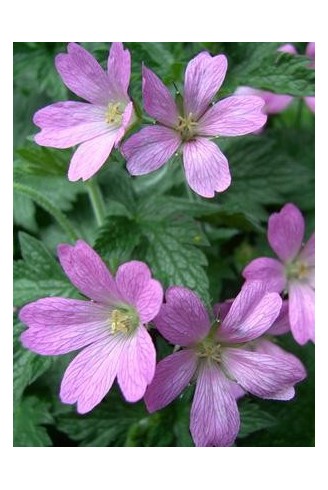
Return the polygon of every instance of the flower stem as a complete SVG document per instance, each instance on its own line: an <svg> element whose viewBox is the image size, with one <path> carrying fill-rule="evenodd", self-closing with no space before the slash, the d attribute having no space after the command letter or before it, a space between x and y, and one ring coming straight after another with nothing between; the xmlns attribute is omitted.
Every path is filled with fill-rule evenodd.
<svg viewBox="0 0 328 490"><path fill-rule="evenodd" d="M88 191L89 196L93 210L96 220L98 226L102 226L104 222L105 214L105 205L101 191L101 190L95 178L93 178L85 183Z"/></svg>

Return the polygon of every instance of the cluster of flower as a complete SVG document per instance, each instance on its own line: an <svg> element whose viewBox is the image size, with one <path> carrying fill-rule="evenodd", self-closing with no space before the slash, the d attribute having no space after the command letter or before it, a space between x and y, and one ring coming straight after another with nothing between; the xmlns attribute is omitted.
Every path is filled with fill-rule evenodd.
<svg viewBox="0 0 328 490"><path fill-rule="evenodd" d="M189 382L197 381L191 412L190 430L196 446L231 446L239 431L238 398L248 393L267 399L288 400L294 396L294 385L306 377L305 368L295 356L284 351L269 337L291 331L296 341L302 344L314 339L314 234L304 246L304 218L293 204L286 204L279 213L274 214L269 218L268 241L279 259L259 258L251 262L243 272L246 282L236 298L214 306L209 312L194 291L180 286L172 286L165 293L165 303L161 284L151 276L151 272L145 263L133 261L120 265L114 278L94 249L81 240L74 245L58 245L58 256L62 267L74 286L91 301L52 297L44 298L24 306L18 316L29 327L20 338L26 348L43 355L58 355L84 348L68 366L61 384L60 397L63 403L76 404L78 412L82 414L92 410L107 394L116 378L126 400L133 403L143 398L150 413L159 410L180 395ZM160 167L181 147L188 185L202 196L209 197L229 187L230 175L227 160L210 138L218 135L231 136L246 134L260 129L267 119L261 110L265 102L259 97L235 95L209 106L225 76L227 61L224 55L212 57L207 53L201 53L189 63L186 71L183 109L178 107L168 90L153 72L143 68L143 92L146 111L160 123L146 127L129 138L121 147L131 174L138 175L150 172ZM91 103L61 102L45 108L36 113L34 121L43 129L35 138L39 144L63 148L82 143L73 156L69 170L69 180L88 179L102 166L114 146L118 145L135 118L133 106L127 93L130 75L130 55L120 43L112 43L107 75L94 58L78 45L69 44L68 53L57 56L56 65L67 87ZM148 330L150 321L174 347L174 352L156 365L156 351Z"/></svg>

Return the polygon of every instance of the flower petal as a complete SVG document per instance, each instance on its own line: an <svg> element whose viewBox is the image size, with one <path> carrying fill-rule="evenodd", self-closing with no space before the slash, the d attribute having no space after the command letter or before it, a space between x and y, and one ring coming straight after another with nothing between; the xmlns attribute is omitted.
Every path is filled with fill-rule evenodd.
<svg viewBox="0 0 328 490"><path fill-rule="evenodd" d="M316 58L315 57L315 42L311 42L307 45L305 54L312 59Z"/></svg>
<svg viewBox="0 0 328 490"><path fill-rule="evenodd" d="M21 340L24 346L34 352L44 355L55 355L64 354L79 349L108 336L108 320L110 312L105 306L90 302L56 297L50 297L38 300L23 307L19 315L21 321L30 327L21 335Z"/></svg>
<svg viewBox="0 0 328 490"><path fill-rule="evenodd" d="M114 99L128 102L129 98L127 93L129 85L131 73L131 58L129 50L124 48L122 43L118 42L113 42L110 49L107 68L108 72L108 79L111 93Z"/></svg>
<svg viewBox="0 0 328 490"><path fill-rule="evenodd" d="M145 401L148 411L151 413L160 409L166 406L178 397L191 380L197 368L197 358L194 352L188 349L184 349L166 357L157 364L154 378L147 390L145 396Z"/></svg>
<svg viewBox="0 0 328 490"><path fill-rule="evenodd" d="M204 114L214 96L221 86L225 77L228 64L227 59L224 55L220 55L213 57L208 52L202 52L189 62L185 73L184 96L184 111L187 116L191 113L196 120Z"/></svg>
<svg viewBox="0 0 328 490"><path fill-rule="evenodd" d="M110 305L121 298L117 290L114 280L106 266L99 256L88 244L79 239L74 246L63 244L59 245L57 249L59 259L62 267L72 283L86 296L96 301Z"/></svg>
<svg viewBox="0 0 328 490"><path fill-rule="evenodd" d="M167 289L165 296L166 302L162 306L158 315L155 319L155 325L162 335L173 344L177 344L181 346L187 346L197 342L206 336L210 329L210 322L208 314L203 304L197 295L192 291L186 288L179 286L173 286Z"/></svg>
<svg viewBox="0 0 328 490"><path fill-rule="evenodd" d="M172 127L176 126L178 122L178 117L179 115L176 104L170 92L160 79L149 69L143 66L143 93L144 107L146 112L157 121L167 126Z"/></svg>
<svg viewBox="0 0 328 490"><path fill-rule="evenodd" d="M48 146L58 148L67 148L91 139L97 136L108 132L108 126L105 121L105 116L104 109L90 104L72 101L65 101L52 104L36 112L33 118L33 123L41 128L41 132L37 134L34 138L37 144L44 146Z"/></svg>
<svg viewBox="0 0 328 490"><path fill-rule="evenodd" d="M285 52L293 55L297 54L297 50L296 49L292 44L288 43L283 45L276 51L283 52Z"/></svg>
<svg viewBox="0 0 328 490"><path fill-rule="evenodd" d="M239 95L229 97L218 102L207 111L198 122L198 134L205 136L236 136L248 134L258 130L266 123L267 117L262 110L265 104L263 98L256 96L246 96Z"/></svg>
<svg viewBox="0 0 328 490"><path fill-rule="evenodd" d="M277 293L267 293L265 287L261 281L250 281L245 284L236 298L218 330L217 337L220 340L234 343L247 342L256 339L268 330L278 316L283 302Z"/></svg>
<svg viewBox="0 0 328 490"><path fill-rule="evenodd" d="M151 271L145 263L137 261L131 261L120 266L117 271L115 280L122 297L130 304L136 307L139 314L140 320L142 323L146 323L152 320L158 313L163 301L163 290L161 285L158 281L151 278Z"/></svg>
<svg viewBox="0 0 328 490"><path fill-rule="evenodd" d="M135 402L141 399L144 395L147 387L154 377L156 362L156 352L151 338L145 327L139 326L137 332L131 337L127 339L120 361L118 371L118 383L126 400L130 402Z"/></svg>
<svg viewBox="0 0 328 490"><path fill-rule="evenodd" d="M222 358L223 365L228 376L234 378L247 392L265 399L270 399L275 397L305 378L306 374L304 369L300 362L298 365L294 361L294 356L290 358L289 357L265 354L258 352L247 351L242 349L227 348L223 351Z"/></svg>
<svg viewBox="0 0 328 490"><path fill-rule="evenodd" d="M304 98L305 102L309 109L314 113L315 113L315 96L307 96L305 97Z"/></svg>
<svg viewBox="0 0 328 490"><path fill-rule="evenodd" d="M190 430L196 446L201 447L208 447L213 446L224 447L231 446L238 434L240 423L240 419L235 397L231 390L229 382L219 368L213 364L208 364L201 367L199 371L195 393L191 411Z"/></svg>
<svg viewBox="0 0 328 490"><path fill-rule="evenodd" d="M268 224L268 240L272 248L281 260L285 262L292 261L296 256L300 250L304 234L304 219L298 208L292 204L286 204L279 213L274 213L270 216Z"/></svg>
<svg viewBox="0 0 328 490"><path fill-rule="evenodd" d="M168 161L177 150L181 142L179 134L175 131L169 128L162 126L147 126L129 138L122 146L122 152L127 160L127 168L131 175L143 175L155 171Z"/></svg>
<svg viewBox="0 0 328 490"><path fill-rule="evenodd" d="M288 300L286 300L282 302L282 306L279 315L271 327L267 330L266 334L269 335L281 335L286 333L290 331L289 314L289 307Z"/></svg>
<svg viewBox="0 0 328 490"><path fill-rule="evenodd" d="M100 403L110 389L116 376L118 369L120 357L125 345L125 337L116 335L97 342L87 347L75 357L75 358L69 365L65 373L61 385L60 394L61 402L69 404L73 404L77 402L77 411L82 414L87 413Z"/></svg>
<svg viewBox="0 0 328 490"><path fill-rule="evenodd" d="M315 294L313 289L309 285L300 282L292 281L289 285L288 295L289 293L289 317L291 329L294 338L299 344L304 345L307 341L312 340L314 343L315 315Z"/></svg>
<svg viewBox="0 0 328 490"><path fill-rule="evenodd" d="M258 90L250 87L242 86L235 91L235 95L254 95L262 98L265 102L263 109L264 114L276 114L281 112L287 108L293 100L293 97L288 95L282 95L267 91Z"/></svg>
<svg viewBox="0 0 328 490"><path fill-rule="evenodd" d="M103 165L106 161L111 152L117 137L117 130L111 131L107 131L107 133L92 139L81 144L75 152L71 160L68 173L68 177L70 181L76 181L80 179L85 181L92 177Z"/></svg>
<svg viewBox="0 0 328 490"><path fill-rule="evenodd" d="M261 257L251 261L246 267L243 271L243 277L247 280L260 280L265 284L268 291L279 292L283 291L287 284L287 279L285 273L284 266L278 260L270 258Z"/></svg>
<svg viewBox="0 0 328 490"><path fill-rule="evenodd" d="M60 54L56 56L55 62L57 70L66 86L77 95L94 104L102 106L106 106L111 99L111 95L109 81L107 75L100 65L92 55L78 44L74 43L68 44L68 54Z"/></svg>
<svg viewBox="0 0 328 490"><path fill-rule="evenodd" d="M222 192L230 186L231 178L228 162L226 158L216 144L204 138L198 138L183 145L183 158L186 178L189 185L195 192L204 197L214 197L215 192Z"/></svg>

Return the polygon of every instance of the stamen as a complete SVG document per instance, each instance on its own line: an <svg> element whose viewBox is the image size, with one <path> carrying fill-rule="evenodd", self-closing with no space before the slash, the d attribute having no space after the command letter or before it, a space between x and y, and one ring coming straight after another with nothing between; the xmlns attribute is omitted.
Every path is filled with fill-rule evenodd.
<svg viewBox="0 0 328 490"><path fill-rule="evenodd" d="M179 116L178 121L178 123L175 129L180 133L183 140L187 141L193 138L196 134L197 123L193 118L193 117L192 113L188 113L190 114L186 117Z"/></svg>
<svg viewBox="0 0 328 490"><path fill-rule="evenodd" d="M112 333L117 333L119 332L127 334L132 333L139 324L139 320L136 312L122 309L114 309L112 312L110 322L111 320L111 329Z"/></svg>
<svg viewBox="0 0 328 490"><path fill-rule="evenodd" d="M122 116L124 111L120 102L116 102L118 103L109 103L107 109L105 116L106 123L108 124L115 125L119 126L121 124L122 120Z"/></svg>

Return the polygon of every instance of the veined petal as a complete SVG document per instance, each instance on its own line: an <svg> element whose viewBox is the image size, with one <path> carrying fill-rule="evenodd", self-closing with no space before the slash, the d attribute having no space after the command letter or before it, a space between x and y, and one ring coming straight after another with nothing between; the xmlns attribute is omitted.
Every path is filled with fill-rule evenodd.
<svg viewBox="0 0 328 490"><path fill-rule="evenodd" d="M120 266L117 271L115 280L121 295L127 303L131 304L137 309L141 323L146 323L152 320L158 313L162 304L163 298L163 290L161 284L156 280L152 279L150 270L145 263L137 261L131 261Z"/></svg>
<svg viewBox="0 0 328 490"><path fill-rule="evenodd" d="M120 126L117 131L115 141L115 148L117 148L118 147L121 140L125 134L125 133L129 127L133 122L134 116L134 110L133 103L129 102L125 108L122 117L122 121Z"/></svg>
<svg viewBox="0 0 328 490"><path fill-rule="evenodd" d="M242 86L235 91L235 95L245 95L243 96L254 95L260 97L266 102L263 108L263 112L266 114L276 114L281 112L287 108L293 100L293 97L288 95L282 95L267 91L258 90L250 87Z"/></svg>
<svg viewBox="0 0 328 490"><path fill-rule="evenodd" d="M184 95L184 109L186 117L191 113L195 120L202 116L208 107L212 99L221 86L225 77L228 63L227 59L224 55L220 55L213 57L207 52L202 52L190 61L187 66L185 74Z"/></svg>
<svg viewBox="0 0 328 490"><path fill-rule="evenodd" d="M97 253L86 243L79 239L74 246L65 244L59 245L57 249L60 262L62 267L72 283L86 296L94 300L111 306L116 301L122 299L117 290L115 282L109 271L104 263Z"/></svg>
<svg viewBox="0 0 328 490"><path fill-rule="evenodd" d="M165 295L166 301L162 306L158 315L155 319L155 325L162 335L173 344L177 344L181 346L187 346L197 342L206 336L210 329L210 322L208 314L203 304L197 295L192 291L186 288L178 286L173 286L168 288Z"/></svg>
<svg viewBox="0 0 328 490"><path fill-rule="evenodd" d="M90 178L103 166L111 152L117 138L117 130L111 131L107 130L107 133L92 139L81 144L75 152L71 160L68 173L68 177L70 181L76 181L80 179L84 181L88 180Z"/></svg>
<svg viewBox="0 0 328 490"><path fill-rule="evenodd" d="M120 335L115 335L95 343L87 347L75 357L66 370L61 385L60 394L61 402L69 404L73 404L77 402L77 411L82 414L87 413L100 403L110 389L116 376L118 369L120 357L125 346L125 338Z"/></svg>
<svg viewBox="0 0 328 490"><path fill-rule="evenodd" d="M185 143L183 147L183 159L187 182L192 189L201 196L209 198L214 196L216 192L222 192L230 186L231 178L228 162L226 158L216 144L204 138L199 137L194 140Z"/></svg>
<svg viewBox="0 0 328 490"><path fill-rule="evenodd" d="M315 233L313 233L301 251L299 255L299 259L302 261L306 262L307 266L314 267L315 265Z"/></svg>
<svg viewBox="0 0 328 490"><path fill-rule="evenodd" d="M147 126L129 138L122 146L122 152L127 160L127 168L131 175L142 175L147 174L156 170L166 163L178 149L181 142L179 134L175 131L169 128L162 126Z"/></svg>
<svg viewBox="0 0 328 490"><path fill-rule="evenodd" d="M201 367L199 370L196 388L193 402L191 410L190 430L196 446L201 447L209 447L213 446L224 447L231 446L237 436L239 430L240 422L239 414L235 396L231 391L230 383L220 369L214 364L210 363Z"/></svg>
<svg viewBox="0 0 328 490"><path fill-rule="evenodd" d="M291 329L294 338L299 344L304 345L307 341L312 340L314 343L315 315L315 294L313 289L308 284L295 281L292 281L289 285L288 295L289 293L289 317Z"/></svg>
<svg viewBox="0 0 328 490"><path fill-rule="evenodd" d="M68 54L60 54L56 56L55 62L57 70L66 86L77 95L94 104L102 106L106 106L111 99L111 95L109 81L107 75L100 65L92 55L78 44L74 43L68 44Z"/></svg>
<svg viewBox="0 0 328 490"><path fill-rule="evenodd" d="M286 333L290 331L289 312L289 307L288 300L286 300L282 302L282 306L279 315L273 324L266 332L267 335L281 335Z"/></svg>
<svg viewBox="0 0 328 490"><path fill-rule="evenodd" d="M282 263L275 259L269 258L261 257L251 261L242 272L243 277L248 281L258 280L264 283L268 291L279 292L283 291L287 284L287 280L284 267Z"/></svg>
<svg viewBox="0 0 328 490"><path fill-rule="evenodd" d="M118 371L118 383L126 400L130 402L135 402L141 399L144 395L147 387L154 377L156 361L156 352L151 338L145 327L139 326L135 334L127 339L120 360Z"/></svg>
<svg viewBox="0 0 328 490"><path fill-rule="evenodd" d="M131 58L129 50L124 48L122 43L118 42L113 42L110 49L108 60L108 78L111 94L118 100L124 100L128 103L129 99L127 92L129 85L131 73Z"/></svg>
<svg viewBox="0 0 328 490"><path fill-rule="evenodd" d="M157 76L149 69L143 66L143 94L144 106L147 113L157 121L167 126L172 127L176 126L178 122L178 117L179 115L176 104L169 90Z"/></svg>
<svg viewBox="0 0 328 490"><path fill-rule="evenodd" d="M288 262L293 260L298 253L301 247L304 234L304 219L298 208L292 204L286 204L279 213L274 213L270 216L268 224L268 240L272 248L278 256L283 262Z"/></svg>
<svg viewBox="0 0 328 490"><path fill-rule="evenodd" d="M21 340L24 346L34 352L44 355L55 355L64 354L79 349L104 338L108 337L109 333L108 324L110 313L107 307L91 302L55 297L50 297L38 300L23 307L19 314L20 320L29 327L21 336Z"/></svg>
<svg viewBox="0 0 328 490"><path fill-rule="evenodd" d="M258 130L266 123L267 117L262 110L265 103L262 97L254 96L246 96L239 95L229 97L218 102L207 111L198 122L198 134L205 136L236 136L248 134Z"/></svg>
<svg viewBox="0 0 328 490"><path fill-rule="evenodd" d="M191 380L197 368L197 358L194 352L188 349L184 349L166 357L157 364L154 378L147 390L145 396L145 401L148 411L151 413L160 409L166 406L178 397Z"/></svg>

